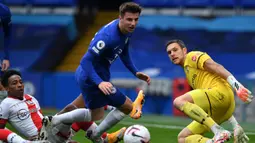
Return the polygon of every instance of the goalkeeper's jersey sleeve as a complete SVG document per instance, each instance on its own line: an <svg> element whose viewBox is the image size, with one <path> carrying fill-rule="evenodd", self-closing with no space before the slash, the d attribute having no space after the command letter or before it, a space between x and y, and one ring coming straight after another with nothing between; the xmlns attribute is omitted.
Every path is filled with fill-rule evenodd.
<svg viewBox="0 0 255 143"><path fill-rule="evenodd" d="M194 89L206 89L216 87L220 85L228 85L228 83L222 78L216 74L211 73L205 70L204 67L205 62L209 59L211 59L211 58L207 53L198 51L191 51L193 52L189 52L186 56L184 64L184 69L189 85Z"/></svg>

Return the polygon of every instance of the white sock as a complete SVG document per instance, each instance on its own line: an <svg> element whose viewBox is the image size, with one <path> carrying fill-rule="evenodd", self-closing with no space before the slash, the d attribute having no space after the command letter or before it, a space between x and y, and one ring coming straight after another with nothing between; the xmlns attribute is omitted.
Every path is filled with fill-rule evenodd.
<svg viewBox="0 0 255 143"><path fill-rule="evenodd" d="M98 126L95 130L93 134L93 136L98 137L99 137L103 134L102 133L106 131L112 127L125 117L125 114L119 110L117 109L115 109L111 111L105 118Z"/></svg>
<svg viewBox="0 0 255 143"><path fill-rule="evenodd" d="M12 133L8 135L7 140L8 143L24 143L27 141L15 133Z"/></svg>
<svg viewBox="0 0 255 143"><path fill-rule="evenodd" d="M56 134L56 133L60 132L64 135L68 135L70 133L71 125L68 125L61 123L59 124L53 128L52 127L52 132Z"/></svg>
<svg viewBox="0 0 255 143"><path fill-rule="evenodd" d="M211 128L212 132L215 134L221 129L223 128L221 127L217 124L214 124Z"/></svg>
<svg viewBox="0 0 255 143"><path fill-rule="evenodd" d="M87 132L90 130L94 131L98 126L97 125L94 121L92 125L91 123L91 126L87 129L86 133Z"/></svg>
<svg viewBox="0 0 255 143"><path fill-rule="evenodd" d="M237 127L239 124L235 118L234 116L230 116L232 117L228 119L230 120L228 120L232 126L233 129Z"/></svg>
<svg viewBox="0 0 255 143"><path fill-rule="evenodd" d="M71 124L75 122L91 121L91 113L89 109L81 108L83 109L76 109L72 111L58 115L53 116L52 123L54 125L61 124L59 123Z"/></svg>
<svg viewBox="0 0 255 143"><path fill-rule="evenodd" d="M205 142L207 143L213 143L213 141L214 140L210 139Z"/></svg>

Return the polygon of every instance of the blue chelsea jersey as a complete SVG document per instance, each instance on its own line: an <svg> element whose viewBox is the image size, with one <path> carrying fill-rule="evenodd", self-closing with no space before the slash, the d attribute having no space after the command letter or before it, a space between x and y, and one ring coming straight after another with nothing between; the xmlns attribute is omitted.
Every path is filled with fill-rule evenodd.
<svg viewBox="0 0 255 143"><path fill-rule="evenodd" d="M119 20L115 20L106 25L97 32L91 42L89 47L88 52L85 56L90 56L90 54L95 54L101 60L107 60L109 64L109 65L115 61L118 56L122 53L124 49L128 48L129 40L129 39L131 36L131 34L129 34L125 35L121 33L118 27ZM107 63L106 61L105 64Z"/></svg>
<svg viewBox="0 0 255 143"><path fill-rule="evenodd" d="M120 57L125 66L135 75L137 71L136 67L133 64L131 59L129 55L129 42L131 35L131 33L125 34L121 33L121 32L118 25L119 24L119 20L113 20L113 21L103 27L96 33L89 46L88 52L84 55L80 63L81 67L86 71L88 72L92 70L94 70L97 75L104 80L109 80L110 76L109 69L111 64L119 57ZM89 67L88 61L92 63L92 67Z"/></svg>

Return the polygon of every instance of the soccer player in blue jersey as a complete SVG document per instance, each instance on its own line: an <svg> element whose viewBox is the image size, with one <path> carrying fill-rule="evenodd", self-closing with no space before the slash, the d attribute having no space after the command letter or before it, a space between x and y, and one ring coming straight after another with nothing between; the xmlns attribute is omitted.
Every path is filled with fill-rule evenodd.
<svg viewBox="0 0 255 143"><path fill-rule="evenodd" d="M4 55L3 59L2 59L0 64L1 68L0 74L1 76L2 72L8 69L10 65L9 58L9 48L11 28L11 13L9 9L6 5L0 3L0 28L1 26L4 34ZM3 86L0 83L0 91L4 90ZM3 93L0 93L0 97L1 95Z"/></svg>
<svg viewBox="0 0 255 143"><path fill-rule="evenodd" d="M129 114L132 118L137 119L141 117L141 110L144 99L144 95L142 91L139 92L137 99L133 102L126 96L121 93L110 81L110 65L119 57L132 74L138 78L150 84L150 77L142 72L138 72L131 59L129 53L129 43L132 33L135 29L141 12L141 8L138 4L131 2L121 4L120 9L120 14L119 19L114 20L100 29L95 35L91 42L87 53L83 57L75 73L75 77L84 97L87 109L77 109L70 112L54 116L52 119L51 125L56 125L61 122L67 123L77 121L96 121L102 119L104 115L104 105L111 105L117 107L117 108L110 112L96 129L91 134L91 138L96 142L103 142L100 138L101 134L112 127Z"/></svg>

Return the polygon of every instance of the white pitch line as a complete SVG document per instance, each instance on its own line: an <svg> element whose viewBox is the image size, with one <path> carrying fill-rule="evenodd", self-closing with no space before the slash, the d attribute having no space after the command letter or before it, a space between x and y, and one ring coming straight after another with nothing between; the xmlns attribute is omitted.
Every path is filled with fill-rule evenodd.
<svg viewBox="0 0 255 143"><path fill-rule="evenodd" d="M141 124L147 127L163 128L166 129L177 129L175 130L179 129L177 130L182 129L185 127L183 126L166 125L159 124L149 123L138 123L136 124ZM131 125L135 123L133 122L123 121L119 123L125 125ZM248 135L255 135L255 132L244 132Z"/></svg>

